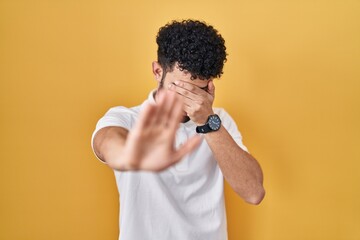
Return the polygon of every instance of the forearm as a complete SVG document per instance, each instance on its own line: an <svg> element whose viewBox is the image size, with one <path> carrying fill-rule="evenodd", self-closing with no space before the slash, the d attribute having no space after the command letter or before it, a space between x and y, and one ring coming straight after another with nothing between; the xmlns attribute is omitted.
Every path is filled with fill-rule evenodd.
<svg viewBox="0 0 360 240"><path fill-rule="evenodd" d="M121 156L128 132L126 129L119 127L105 127L98 132L94 138L94 150L98 157L102 160L112 168L115 169L119 169L123 168L121 161Z"/></svg>
<svg viewBox="0 0 360 240"><path fill-rule="evenodd" d="M265 194L263 186L263 175L259 163L250 154L240 148L223 126L218 131L205 134L205 138L213 153L223 173L224 177L237 194L247 202L253 204L259 204L262 200Z"/></svg>

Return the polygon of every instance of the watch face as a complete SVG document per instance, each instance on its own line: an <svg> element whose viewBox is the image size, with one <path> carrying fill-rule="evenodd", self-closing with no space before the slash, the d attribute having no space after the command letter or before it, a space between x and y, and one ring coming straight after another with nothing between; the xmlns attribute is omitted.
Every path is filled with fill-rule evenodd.
<svg viewBox="0 0 360 240"><path fill-rule="evenodd" d="M211 115L209 118L208 123L210 128L215 131L219 129L221 125L221 121L219 117L216 115Z"/></svg>

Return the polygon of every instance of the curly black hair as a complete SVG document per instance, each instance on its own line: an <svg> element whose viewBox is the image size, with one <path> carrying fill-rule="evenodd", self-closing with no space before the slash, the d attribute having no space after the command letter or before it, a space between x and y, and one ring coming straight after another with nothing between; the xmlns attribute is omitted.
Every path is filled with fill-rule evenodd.
<svg viewBox="0 0 360 240"><path fill-rule="evenodd" d="M212 26L200 21L194 20L185 20L181 21L173 21L160 28L156 38L156 41L158 45L158 62L166 72L171 71L177 62L180 70L187 70L191 75L191 79L199 78L200 79L219 78L223 73L223 66L227 59L226 58L227 54L224 40L217 30Z"/></svg>

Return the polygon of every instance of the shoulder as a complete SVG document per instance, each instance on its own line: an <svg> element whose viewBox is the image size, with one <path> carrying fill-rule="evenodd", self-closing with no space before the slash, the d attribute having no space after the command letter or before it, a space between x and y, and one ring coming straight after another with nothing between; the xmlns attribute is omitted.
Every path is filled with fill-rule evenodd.
<svg viewBox="0 0 360 240"><path fill-rule="evenodd" d="M233 121L233 120L229 113L223 108L213 108L215 114L216 114L220 117L222 121L229 121L227 120Z"/></svg>
<svg viewBox="0 0 360 240"><path fill-rule="evenodd" d="M236 143L244 150L248 152L248 151L247 147L243 144L242 140L242 136L239 130L236 123L230 115L231 114L227 113L225 109L221 108L214 108L214 112L219 116L222 122L222 124L229 133L233 138Z"/></svg>
<svg viewBox="0 0 360 240"><path fill-rule="evenodd" d="M122 127L128 129L132 127L134 123L137 119L141 108L141 105L133 107L130 108L122 106L118 106L112 107L101 117L96 126L96 131L102 128L110 126L115 126Z"/></svg>
<svg viewBox="0 0 360 240"><path fill-rule="evenodd" d="M130 108L122 106L115 106L110 108L105 114L105 116L113 116L115 117L120 116L126 114L134 115L134 116L138 115L140 111L141 105L133 107Z"/></svg>

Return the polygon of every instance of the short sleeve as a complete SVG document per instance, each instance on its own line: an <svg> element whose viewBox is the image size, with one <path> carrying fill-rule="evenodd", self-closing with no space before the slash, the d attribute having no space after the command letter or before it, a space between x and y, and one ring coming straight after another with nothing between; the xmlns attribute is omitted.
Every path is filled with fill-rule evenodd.
<svg viewBox="0 0 360 240"><path fill-rule="evenodd" d="M225 110L221 108L218 108L214 111L218 114L222 121L222 124L232 137L234 140L244 151L249 152L247 148L243 143L242 138L242 136L235 122L232 118Z"/></svg>
<svg viewBox="0 0 360 240"><path fill-rule="evenodd" d="M91 142L91 146L94 153L97 158L102 162L104 161L100 159L95 152L94 147L94 138L96 134L100 129L111 126L122 127L129 130L132 127L136 117L136 113L134 110L118 106L120 107L114 107L109 109L101 119L97 122L96 127L92 135Z"/></svg>

